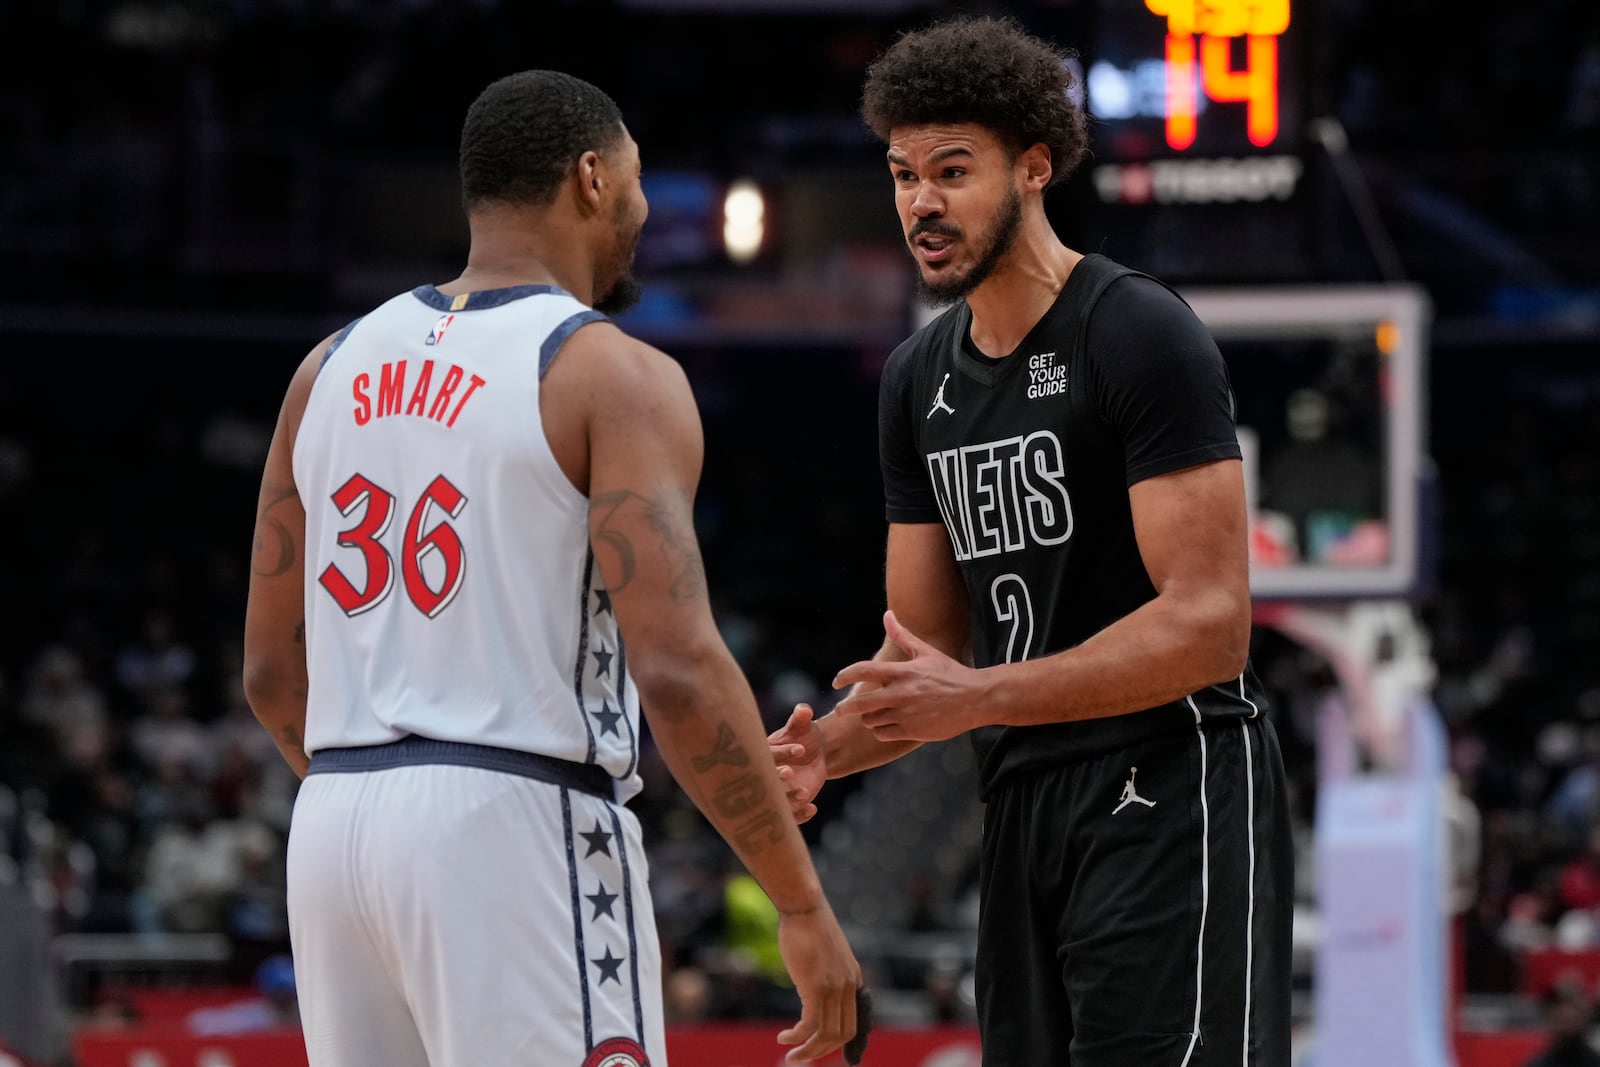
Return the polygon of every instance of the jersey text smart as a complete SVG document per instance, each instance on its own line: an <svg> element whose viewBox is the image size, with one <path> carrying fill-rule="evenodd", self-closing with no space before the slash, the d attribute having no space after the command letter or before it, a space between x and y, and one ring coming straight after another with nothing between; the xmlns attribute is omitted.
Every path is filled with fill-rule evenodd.
<svg viewBox="0 0 1600 1067"><path fill-rule="evenodd" d="M364 371L354 377L352 387L354 421L359 426L365 426L371 419L400 414L426 417L453 427L462 410L475 391L486 384L486 380L476 374L469 375L461 366L451 363L435 386L434 379L434 360L424 360L407 397L407 359L382 363L377 389L375 408L372 393L372 375ZM463 379L467 380L466 388L461 390Z"/></svg>

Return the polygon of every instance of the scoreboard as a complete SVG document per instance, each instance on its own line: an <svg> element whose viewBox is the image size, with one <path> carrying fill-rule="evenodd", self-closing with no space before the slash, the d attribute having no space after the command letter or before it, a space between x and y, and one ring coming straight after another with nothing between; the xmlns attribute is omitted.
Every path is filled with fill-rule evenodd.
<svg viewBox="0 0 1600 1067"><path fill-rule="evenodd" d="M1093 0L1088 47L1083 58L1093 153L1089 176L1107 254L1177 282L1306 280L1314 273L1307 215L1309 204L1305 133L1307 101L1301 0Z"/></svg>

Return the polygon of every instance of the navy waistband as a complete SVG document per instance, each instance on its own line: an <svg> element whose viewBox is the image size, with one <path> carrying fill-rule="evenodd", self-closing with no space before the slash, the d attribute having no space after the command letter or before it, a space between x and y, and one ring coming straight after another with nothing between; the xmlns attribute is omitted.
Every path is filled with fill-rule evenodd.
<svg viewBox="0 0 1600 1067"><path fill-rule="evenodd" d="M615 781L604 768L593 764L581 764L531 752L409 735L396 741L378 745L321 749L312 755L307 773L345 773L390 769L405 766L440 764L473 767L526 777L577 790L608 800L615 800Z"/></svg>

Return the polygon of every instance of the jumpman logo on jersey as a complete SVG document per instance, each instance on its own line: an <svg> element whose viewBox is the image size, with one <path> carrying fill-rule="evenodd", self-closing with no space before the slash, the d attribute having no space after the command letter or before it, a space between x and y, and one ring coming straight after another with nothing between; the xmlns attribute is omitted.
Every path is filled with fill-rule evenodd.
<svg viewBox="0 0 1600 1067"><path fill-rule="evenodd" d="M1135 784L1135 778L1137 771L1137 767L1130 767L1130 776L1125 785L1121 795L1119 805L1114 809L1113 814L1118 813L1131 803L1137 803L1150 807L1154 807L1156 802L1149 800L1138 795Z"/></svg>
<svg viewBox="0 0 1600 1067"><path fill-rule="evenodd" d="M936 393L933 405L925 419L931 419L932 415L941 409L953 415L955 411L945 402L944 393L950 375L947 371Z"/></svg>

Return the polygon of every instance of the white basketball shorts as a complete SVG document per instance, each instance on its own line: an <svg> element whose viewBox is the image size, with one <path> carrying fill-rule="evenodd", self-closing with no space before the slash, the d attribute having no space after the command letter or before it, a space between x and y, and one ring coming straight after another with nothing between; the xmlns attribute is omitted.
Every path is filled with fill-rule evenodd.
<svg viewBox="0 0 1600 1067"><path fill-rule="evenodd" d="M639 824L627 808L578 789L474 766L423 764L355 772L308 774L296 801L288 849L288 906L302 1020L311 1067L511 1067L621 1067L666 1065L659 950Z"/></svg>

